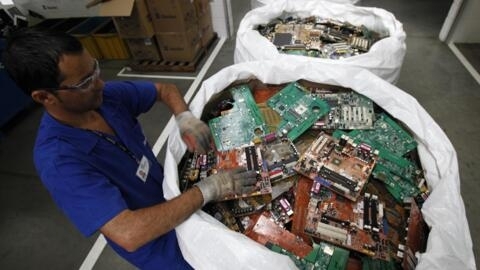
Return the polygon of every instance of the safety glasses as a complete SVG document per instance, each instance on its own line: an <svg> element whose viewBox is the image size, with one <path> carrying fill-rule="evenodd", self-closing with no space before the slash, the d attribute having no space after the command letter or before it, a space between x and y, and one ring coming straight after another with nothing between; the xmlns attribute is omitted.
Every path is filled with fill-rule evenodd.
<svg viewBox="0 0 480 270"><path fill-rule="evenodd" d="M94 82L96 81L100 74L100 69L99 64L97 59L94 59L94 70L92 74L80 82L74 85L70 86L61 86L57 88L50 88L44 89L49 91L70 90L75 91L82 90L86 90L90 89L94 86Z"/></svg>

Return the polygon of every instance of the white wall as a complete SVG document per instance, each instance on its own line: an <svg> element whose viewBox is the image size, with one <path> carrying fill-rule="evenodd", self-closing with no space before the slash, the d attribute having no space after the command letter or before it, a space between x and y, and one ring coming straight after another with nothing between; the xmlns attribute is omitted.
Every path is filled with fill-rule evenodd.
<svg viewBox="0 0 480 270"><path fill-rule="evenodd" d="M455 22L453 26L449 35L449 41L459 43L480 43L480 0L464 0L462 7L457 15Z"/></svg>
<svg viewBox="0 0 480 270"><path fill-rule="evenodd" d="M227 13L227 6L225 0L214 0L210 2L210 3L212 15L212 22L214 31L216 32L219 37L224 37L229 38L230 36L229 25L229 21Z"/></svg>

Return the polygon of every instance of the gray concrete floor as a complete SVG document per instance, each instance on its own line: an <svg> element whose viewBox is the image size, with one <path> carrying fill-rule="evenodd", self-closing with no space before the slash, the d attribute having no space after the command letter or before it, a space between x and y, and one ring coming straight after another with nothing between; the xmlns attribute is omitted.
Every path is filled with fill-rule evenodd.
<svg viewBox="0 0 480 270"><path fill-rule="evenodd" d="M443 129L455 147L458 155L461 181L461 189L474 246L474 253L479 256L480 225L479 221L480 213L480 186L476 180L480 178L479 168L480 132L480 87L444 43L440 42L437 37L451 2L446 0L428 0L416 1L394 0L363 0L360 4L364 6L373 6L385 9L393 13L403 23L407 36L407 52L404 62L400 79L397 86L415 97ZM33 166L31 152L39 119L42 112L40 108L34 107L18 116L12 124L2 130L2 136L0 140L0 240L0 269L78 269L94 243L98 235L85 239L59 211L38 179ZM140 118L149 141L153 144L171 115L160 105L155 105L152 111ZM93 269L135 269L107 247L103 252ZM208 72L206 78L214 74L223 67L233 64L233 56L235 40L232 38L226 42ZM104 79L125 79L116 77L117 73L125 63L121 61L102 62L102 72ZM249 8L250 1L232 0L235 28ZM186 92L192 81L174 80L182 92ZM157 158L163 162L163 150Z"/></svg>
<svg viewBox="0 0 480 270"><path fill-rule="evenodd" d="M480 43L455 43L456 46L465 58L466 58L476 71L478 73L480 73Z"/></svg>

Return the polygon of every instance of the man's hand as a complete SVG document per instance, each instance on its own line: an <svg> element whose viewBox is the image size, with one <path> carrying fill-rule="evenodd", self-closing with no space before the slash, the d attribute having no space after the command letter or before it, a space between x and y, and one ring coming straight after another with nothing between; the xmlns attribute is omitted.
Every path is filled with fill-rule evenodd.
<svg viewBox="0 0 480 270"><path fill-rule="evenodd" d="M187 145L189 151L191 152L195 151L204 154L210 149L213 142L213 139L209 127L202 121L197 118L189 111L184 111L176 116L176 122L179 127L182 138Z"/></svg>
<svg viewBox="0 0 480 270"><path fill-rule="evenodd" d="M256 175L256 171L248 171L244 168L238 168L231 171L223 172L218 173L210 176L196 184L202 193L204 201L203 202L204 205L210 201L213 201L221 199L228 195L233 194L237 194L239 195L252 192L255 187L255 183L257 182Z"/></svg>

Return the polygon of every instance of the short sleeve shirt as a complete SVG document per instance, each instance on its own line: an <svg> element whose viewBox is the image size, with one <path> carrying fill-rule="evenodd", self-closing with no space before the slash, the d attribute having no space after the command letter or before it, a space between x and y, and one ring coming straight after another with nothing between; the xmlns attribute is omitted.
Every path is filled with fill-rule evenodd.
<svg viewBox="0 0 480 270"><path fill-rule="evenodd" d="M47 113L42 117L34 149L34 161L39 176L58 206L85 236L90 236L123 210L127 209L134 210L155 205L164 201L162 185L163 177L163 168L158 162L150 147L137 119L140 114L148 111L153 105L156 99L156 90L153 83L136 81L134 82L106 82L103 92L103 102L98 111L115 132L115 136L103 134L124 147L123 149L105 138L91 131L76 128L60 123ZM129 252L107 239L111 246L123 257L141 269L160 269L164 266L169 269L189 269L190 267L181 254L174 230L145 245L134 252ZM137 169L143 156L147 159L150 168L145 182L137 176Z"/></svg>

